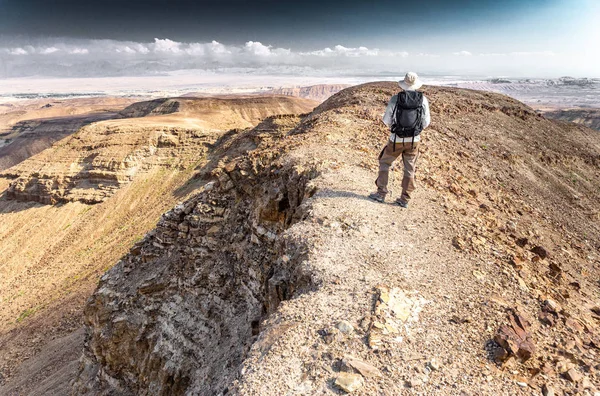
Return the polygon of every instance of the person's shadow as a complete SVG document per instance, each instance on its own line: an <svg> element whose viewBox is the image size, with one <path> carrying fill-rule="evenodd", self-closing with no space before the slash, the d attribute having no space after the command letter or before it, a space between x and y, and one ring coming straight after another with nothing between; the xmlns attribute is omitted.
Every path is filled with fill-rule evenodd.
<svg viewBox="0 0 600 396"><path fill-rule="evenodd" d="M369 198L367 194L360 194L353 192L339 190L329 189L321 189L316 192L314 196L319 196L319 198L343 198L358 199L367 201L372 203L381 204L383 203L377 202ZM387 201L382 204L394 204L394 201Z"/></svg>
<svg viewBox="0 0 600 396"><path fill-rule="evenodd" d="M352 192L346 191L337 190L329 189L320 189L315 194L322 198L352 198L366 200L371 202L375 202L373 200L369 199L367 195L364 195Z"/></svg>

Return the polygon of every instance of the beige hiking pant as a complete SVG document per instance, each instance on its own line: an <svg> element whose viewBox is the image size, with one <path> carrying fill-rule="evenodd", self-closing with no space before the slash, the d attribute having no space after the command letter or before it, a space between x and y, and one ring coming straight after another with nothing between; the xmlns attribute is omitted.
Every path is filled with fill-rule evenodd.
<svg viewBox="0 0 600 396"><path fill-rule="evenodd" d="M385 196L388 192L387 186L388 186L390 166L401 154L404 167L404 172L402 182L402 193L400 199L405 202L410 201L410 194L415 190L415 168L418 157L418 152L419 142L397 142L394 150L394 142L390 141L383 149L379 157L379 172L376 184L380 195Z"/></svg>

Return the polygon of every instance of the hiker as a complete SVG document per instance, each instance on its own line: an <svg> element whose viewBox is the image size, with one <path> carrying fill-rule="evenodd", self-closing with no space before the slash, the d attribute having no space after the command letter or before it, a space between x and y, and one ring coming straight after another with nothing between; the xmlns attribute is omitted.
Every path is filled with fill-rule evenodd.
<svg viewBox="0 0 600 396"><path fill-rule="evenodd" d="M402 195L394 201L403 208L407 208L412 193L415 188L415 167L418 156L421 131L430 125L430 112L428 100L422 93L417 91L423 84L416 73L408 72L403 81L399 81L399 85L403 90L390 99L383 117L383 121L391 130L389 140L379 155L379 173L375 183L378 191L370 194L369 198L383 203L388 192L387 188L390 168L393 162L402 154L404 173L402 183Z"/></svg>

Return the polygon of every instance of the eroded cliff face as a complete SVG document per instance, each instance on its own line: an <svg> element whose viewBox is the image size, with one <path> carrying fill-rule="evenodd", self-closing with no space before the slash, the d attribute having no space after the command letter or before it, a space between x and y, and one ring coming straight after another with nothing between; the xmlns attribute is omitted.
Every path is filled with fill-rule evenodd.
<svg viewBox="0 0 600 396"><path fill-rule="evenodd" d="M55 382L59 378L72 379L71 367L43 357L54 356L52 342L83 325L83 308L101 276L122 257L155 226L160 216L178 202L187 200L203 182L202 178L191 178L202 167L215 165L209 156L247 128L256 126L265 117L280 114L300 114L309 112L317 103L297 98L252 97L212 100L183 100L176 113L167 108L140 118L118 118L92 123L57 142L51 147L0 174L0 306L0 394L23 394L42 393L44 379ZM262 124L265 129L271 128L270 124L295 124L297 119L293 116L278 118ZM68 343L69 347L78 358L83 345ZM31 362L37 370L35 377L24 367ZM157 106L146 103L138 106L144 108ZM245 150L251 149L255 143L249 142ZM60 205L46 205L55 202Z"/></svg>
<svg viewBox="0 0 600 396"><path fill-rule="evenodd" d="M159 166L171 168L184 168L204 157L208 147L217 140L224 131L252 127L266 117L278 114L295 114L307 112L314 107L314 102L296 98L274 97L258 97L250 99L163 99L133 104L122 111L119 116L128 118L98 122L84 127L71 137L57 143L51 148L1 173L0 176L13 180L7 191L7 198L49 204L78 201L89 204L96 204L104 201L123 185L128 183L138 174Z"/></svg>
<svg viewBox="0 0 600 396"><path fill-rule="evenodd" d="M571 122L584 125L590 128L600 131L600 110L591 108L574 108L572 109L555 110L543 111L543 113L546 118Z"/></svg>
<svg viewBox="0 0 600 396"><path fill-rule="evenodd" d="M217 136L197 128L187 128L163 126L148 127L129 125L112 126L101 123L82 128L77 135L64 144L58 144L49 152L45 152L4 172L3 177L14 178L7 192L7 198L49 204L77 201L89 204L101 203L123 185L130 182L137 174L157 166L186 168L195 158L203 158L206 151L206 145L214 141Z"/></svg>
<svg viewBox="0 0 600 396"><path fill-rule="evenodd" d="M290 298L296 291L310 289L311 278L298 267L305 254L301 241L282 238L284 231L303 216L303 203L311 193L310 180L317 175L317 166L298 167L278 157L280 153L256 149L285 131L294 117L280 117L265 121L251 132L224 138L220 150L212 155L211 161L198 176L208 181L196 196L165 214L155 229L133 248L130 253L103 277L85 312L88 329L85 353L76 392L94 394L111 390L123 394L217 394L226 390L259 330L261 320L276 309L280 302Z"/></svg>
<svg viewBox="0 0 600 396"><path fill-rule="evenodd" d="M52 149L4 172L3 176L13 180L7 191L8 198L23 201L31 201L46 204L75 201L91 204L103 202L124 184L128 183L138 174L157 166L186 168L197 158L204 158L206 151L206 145L214 141L217 136L200 128L162 125L147 126L128 124L112 125L108 123L98 123L83 128L72 138L66 142L55 145Z"/></svg>
<svg viewBox="0 0 600 396"><path fill-rule="evenodd" d="M0 171L7 169L48 148L54 143L74 133L82 127L94 122L119 117L118 111L132 103L134 99L103 97L99 98L84 98L65 100L57 100L49 102L45 100L29 100L18 104L0 105Z"/></svg>
<svg viewBox="0 0 600 396"><path fill-rule="evenodd" d="M309 99L322 102L338 92L349 87L349 85L343 84L320 84L316 85L303 87L281 88L275 89L269 92L278 95L292 96Z"/></svg>

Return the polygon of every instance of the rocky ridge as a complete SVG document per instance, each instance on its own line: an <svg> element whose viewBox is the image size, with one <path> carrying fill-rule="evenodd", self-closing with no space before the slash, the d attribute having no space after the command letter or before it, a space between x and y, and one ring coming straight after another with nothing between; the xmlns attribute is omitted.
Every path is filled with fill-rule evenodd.
<svg viewBox="0 0 600 396"><path fill-rule="evenodd" d="M299 97L314 100L320 102L324 101L336 93L350 86L343 84L321 84L306 87L284 87L272 90L269 93L277 95L282 95Z"/></svg>
<svg viewBox="0 0 600 396"><path fill-rule="evenodd" d="M134 101L127 98L86 98L84 99L54 101L40 100L33 100L17 105L0 106L0 171L7 169L46 149L56 142L72 134L82 127L94 122L118 117L118 111Z"/></svg>
<svg viewBox="0 0 600 396"><path fill-rule="evenodd" d="M278 252L292 247L280 245L277 236L303 216L300 204L311 194L306 185L315 171L279 163L276 155L250 157L238 162L239 154L253 150L258 142L282 137L289 117L270 119L256 128L254 134L229 139L213 157L214 164L208 164L198 177L209 180L196 197L165 214L155 230L133 248L131 254L118 263L114 270L128 274L119 281L106 276L102 279L99 293L95 294L87 309L90 328L96 329L89 336L89 352L84 356L82 378L87 379L77 392L92 391L117 383L119 378L128 377L134 379L117 387L117 392L137 394L147 392L167 394L185 393L188 388L200 393L211 393L227 385L245 355L265 316L275 311L281 301L290 298L296 290L308 287L310 283L295 266L302 259L300 251L293 257L279 257ZM109 304L112 312L125 315L117 322L103 312ZM176 282L165 275L173 270L179 274ZM168 319L177 310L176 323L171 324ZM139 334L145 334L142 346ZM116 335L107 339L104 334ZM102 355L102 364L96 359Z"/></svg>
<svg viewBox="0 0 600 396"><path fill-rule="evenodd" d="M578 108L574 109L551 110L542 112L546 118L571 122L587 126L588 127L600 131L600 109L586 108Z"/></svg>
<svg viewBox="0 0 600 396"><path fill-rule="evenodd" d="M305 112L313 107L313 102L274 97L258 97L251 99L216 99L212 98L194 99L165 99L136 103L121 111L119 116L128 118L94 123L84 127L71 137L56 144L51 148L1 173L0 177L13 180L7 191L7 196L11 199L52 204L62 202L77 201L92 204L104 201L123 185L130 182L135 175L157 166L185 168L202 157L221 131L253 126L260 120L273 114Z"/></svg>
<svg viewBox="0 0 600 396"><path fill-rule="evenodd" d="M599 284L595 281L600 268L598 223L600 136L587 128L548 121L526 106L503 95L445 88L425 87L432 106L433 124L425 133L419 168L420 189L408 210L367 201L364 197L373 186L377 155L388 134L380 121L381 111L396 88L394 83L374 83L342 90L302 119L272 118L253 130L226 136L197 176L205 184L195 196L166 213L156 227L104 276L86 308L86 347L75 389L78 393L161 394L228 394L263 395L354 392L358 394L528 394L539 391L590 394L599 391Z"/></svg>

